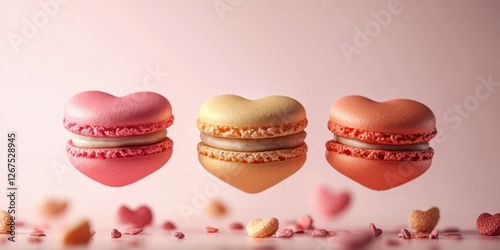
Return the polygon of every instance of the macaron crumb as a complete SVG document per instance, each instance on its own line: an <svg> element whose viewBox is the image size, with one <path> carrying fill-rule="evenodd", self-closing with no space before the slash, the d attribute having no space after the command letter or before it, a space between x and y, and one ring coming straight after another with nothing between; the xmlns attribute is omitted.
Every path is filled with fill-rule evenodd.
<svg viewBox="0 0 500 250"><path fill-rule="evenodd" d="M124 233L125 234L132 235L136 235L142 232L143 230L143 228L131 228L127 229Z"/></svg>
<svg viewBox="0 0 500 250"><path fill-rule="evenodd" d="M278 230L275 234L277 238L290 238L294 235L294 231L292 229L288 228L282 228Z"/></svg>
<svg viewBox="0 0 500 250"><path fill-rule="evenodd" d="M324 229L316 229L312 231L311 234L312 237L328 237L330 236L330 232L328 230Z"/></svg>
<svg viewBox="0 0 500 250"><path fill-rule="evenodd" d="M30 236L37 237L43 237L47 235L42 231L32 231L31 233L30 231Z"/></svg>
<svg viewBox="0 0 500 250"><path fill-rule="evenodd" d="M111 234L111 238L120 238L122 235L123 234L116 229L112 229L111 233L109 234Z"/></svg>
<svg viewBox="0 0 500 250"><path fill-rule="evenodd" d="M214 227L208 226L206 226L205 229L206 233L218 233L219 229Z"/></svg>
<svg viewBox="0 0 500 250"><path fill-rule="evenodd" d="M185 237L184 233L180 232L172 232L172 234L175 238L179 239L183 239Z"/></svg>

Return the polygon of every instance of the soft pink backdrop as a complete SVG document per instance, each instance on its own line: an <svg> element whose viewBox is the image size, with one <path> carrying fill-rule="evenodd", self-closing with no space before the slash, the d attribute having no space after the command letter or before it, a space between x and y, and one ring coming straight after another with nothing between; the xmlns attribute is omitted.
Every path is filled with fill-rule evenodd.
<svg viewBox="0 0 500 250"><path fill-rule="evenodd" d="M383 228L404 224L411 210L438 206L441 210L440 226L456 225L465 228L473 228L477 215L482 212L499 212L500 169L498 165L500 86L491 87L492 93L482 89L482 101L475 97L481 75L500 83L500 3L496 1L400 1L388 24L382 27L348 62L340 48L342 43L354 44L356 26L362 30L376 19L369 12L387 10L392 1L225 1L62 1L45 24L40 1L0 1L0 78L1 138L10 130L17 131L19 139L18 202L19 216L23 221L38 222L36 207L43 197L54 195L68 198L72 201L69 219L87 214L97 226L108 226L114 222L114 211L122 202L130 205L149 204L154 210L157 223L169 218L188 228L207 223L202 214L192 216L185 222L179 211L179 204L191 205L198 190L214 186L215 180L197 163L196 144L199 139L195 123L199 107L204 100L214 95L228 93L254 98L277 94L290 96L302 102L308 113L308 162L299 172L271 189L256 195L245 194L231 187L220 187L216 197L227 202L232 212L228 220L246 221L251 218L275 216L282 219L292 219L309 212L318 219L318 225L353 226L375 222ZM141 88L164 94L171 101L176 121L168 131L175 144L173 156L164 168L139 182L123 188L111 188L95 183L74 170L57 176L53 166L66 165L64 147L69 135L61 125L65 101L78 92L93 89L124 95ZM326 126L329 108L333 101L347 94L365 95L379 101L395 98L412 98L427 104L436 114L440 136L434 143L436 154L431 169L418 179L398 188L383 192L368 190L333 170L324 159L324 143L332 137ZM335 222L320 220L310 201L314 187L323 182L338 190L349 190L355 195L351 209ZM13 33L22 36L23 18L38 18L38 33L17 47L8 42ZM463 117L453 111L454 105L465 101L470 109ZM227 11L218 15L213 2L225 4ZM0 174L0 186L6 187L6 170L2 166ZM3 163L6 158L6 142L1 140L0 153ZM1 196L0 208L7 207L6 197ZM153 70L161 73L152 77Z"/></svg>

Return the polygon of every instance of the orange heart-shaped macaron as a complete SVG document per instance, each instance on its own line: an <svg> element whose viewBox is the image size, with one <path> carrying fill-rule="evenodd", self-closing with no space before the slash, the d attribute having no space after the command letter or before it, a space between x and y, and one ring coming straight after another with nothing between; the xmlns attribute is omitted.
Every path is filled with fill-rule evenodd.
<svg viewBox="0 0 500 250"><path fill-rule="evenodd" d="M386 190L406 183L423 174L430 166L434 151L429 145L429 140L433 138L437 133L435 128L436 120L432 111L425 105L416 101L405 99L400 99L383 102L377 102L362 96L346 96L335 102L331 107L328 127L335 137L326 143L326 158L333 168L355 181L369 188L376 190Z"/></svg>
<svg viewBox="0 0 500 250"><path fill-rule="evenodd" d="M438 222L440 217L439 209L437 207L433 207L427 210L428 211L415 210L411 213L408 219L409 226L414 230L420 232L431 232L434 228Z"/></svg>
<svg viewBox="0 0 500 250"><path fill-rule="evenodd" d="M279 227L279 221L275 218L271 217L263 220L261 219L254 219L249 222L246 228L247 234L252 237L255 238L263 238L272 236L278 229Z"/></svg>
<svg viewBox="0 0 500 250"><path fill-rule="evenodd" d="M202 104L197 121L198 128L201 132L201 141L197 147L199 160L202 166L209 172L220 179L237 188L248 193L258 193L282 181L300 169L306 160L307 147L304 141L306 136L304 129L307 125L305 109L299 102L289 97L281 96L271 96L255 100L250 100L234 95L221 95L209 99Z"/></svg>

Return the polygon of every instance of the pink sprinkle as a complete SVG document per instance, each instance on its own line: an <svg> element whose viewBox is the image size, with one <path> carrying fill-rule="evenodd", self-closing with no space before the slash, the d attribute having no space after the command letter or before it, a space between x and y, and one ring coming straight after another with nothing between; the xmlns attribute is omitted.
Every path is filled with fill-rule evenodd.
<svg viewBox="0 0 500 250"><path fill-rule="evenodd" d="M124 233L124 234L135 235L136 235L143 231L143 228L129 228L131 229L127 229Z"/></svg>
<svg viewBox="0 0 500 250"><path fill-rule="evenodd" d="M244 229L244 225L238 222L234 222L230 224L229 227L232 230L240 230Z"/></svg>
<svg viewBox="0 0 500 250"><path fill-rule="evenodd" d="M90 234L92 238L96 233L96 231L94 230L90 230Z"/></svg>
<svg viewBox="0 0 500 250"><path fill-rule="evenodd" d="M120 232L116 229L112 229L111 234L111 238L120 238L122 236L121 232Z"/></svg>
<svg viewBox="0 0 500 250"><path fill-rule="evenodd" d="M175 230L176 228L175 224L174 223L170 221L167 221L162 224L162 228L166 230Z"/></svg>
<svg viewBox="0 0 500 250"><path fill-rule="evenodd" d="M182 239L186 236L181 232L172 232L172 234L175 238L180 239Z"/></svg>
<svg viewBox="0 0 500 250"><path fill-rule="evenodd" d="M369 226L369 228L371 232L374 237L380 236L383 232L382 229L378 228L372 223L370 223Z"/></svg>
<svg viewBox="0 0 500 250"><path fill-rule="evenodd" d="M313 238L314 237L328 237L330 236L330 232L328 230L324 229L317 229L313 230L311 234Z"/></svg>
<svg viewBox="0 0 500 250"><path fill-rule="evenodd" d="M209 233L216 233L220 230L218 228L207 226L205 229L206 232Z"/></svg>
<svg viewBox="0 0 500 250"><path fill-rule="evenodd" d="M439 237L439 233L437 229L434 229L429 235L429 239L437 239Z"/></svg>
<svg viewBox="0 0 500 250"><path fill-rule="evenodd" d="M299 219L297 223L297 227L300 229L306 229L304 230L313 229L313 220L311 216L309 215L304 215L303 217Z"/></svg>
<svg viewBox="0 0 500 250"><path fill-rule="evenodd" d="M408 230L403 228L398 235L399 238L410 239L411 239L411 234Z"/></svg>
<svg viewBox="0 0 500 250"><path fill-rule="evenodd" d="M39 237L46 236L46 234L42 231L32 231L34 232L30 232L30 236Z"/></svg>
<svg viewBox="0 0 500 250"><path fill-rule="evenodd" d="M392 246L396 246L400 245L400 242L399 241L395 239L390 238L388 239L387 239L385 243L387 244L385 245Z"/></svg>
<svg viewBox="0 0 500 250"><path fill-rule="evenodd" d="M279 229L276 233L276 237L281 238L290 238L294 235L294 231L292 229L288 228L283 228Z"/></svg>

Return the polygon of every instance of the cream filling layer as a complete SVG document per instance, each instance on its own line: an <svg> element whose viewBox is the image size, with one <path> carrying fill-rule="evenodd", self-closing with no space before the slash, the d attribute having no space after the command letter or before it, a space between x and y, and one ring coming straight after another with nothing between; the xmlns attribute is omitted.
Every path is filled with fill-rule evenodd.
<svg viewBox="0 0 500 250"><path fill-rule="evenodd" d="M71 133L71 140L74 146L84 148L115 148L120 147L135 146L150 145L164 140L167 134L167 130L162 130L151 133L142 135L127 136L121 137L100 137L84 136Z"/></svg>
<svg viewBox="0 0 500 250"><path fill-rule="evenodd" d="M424 151L429 149L430 147L429 143L422 143L403 145L396 145L378 144L368 143L356 140L338 136L334 134L333 136L333 140L339 143L344 145L358 148L369 149L383 150L394 151Z"/></svg>
<svg viewBox="0 0 500 250"><path fill-rule="evenodd" d="M258 139L253 139L225 138L213 136L207 134L201 133L200 137L203 143L211 147L232 151L251 152L265 151L281 149L293 148L301 145L304 141L307 135L305 131L301 131L301 132L294 134L286 136L270 138Z"/></svg>

